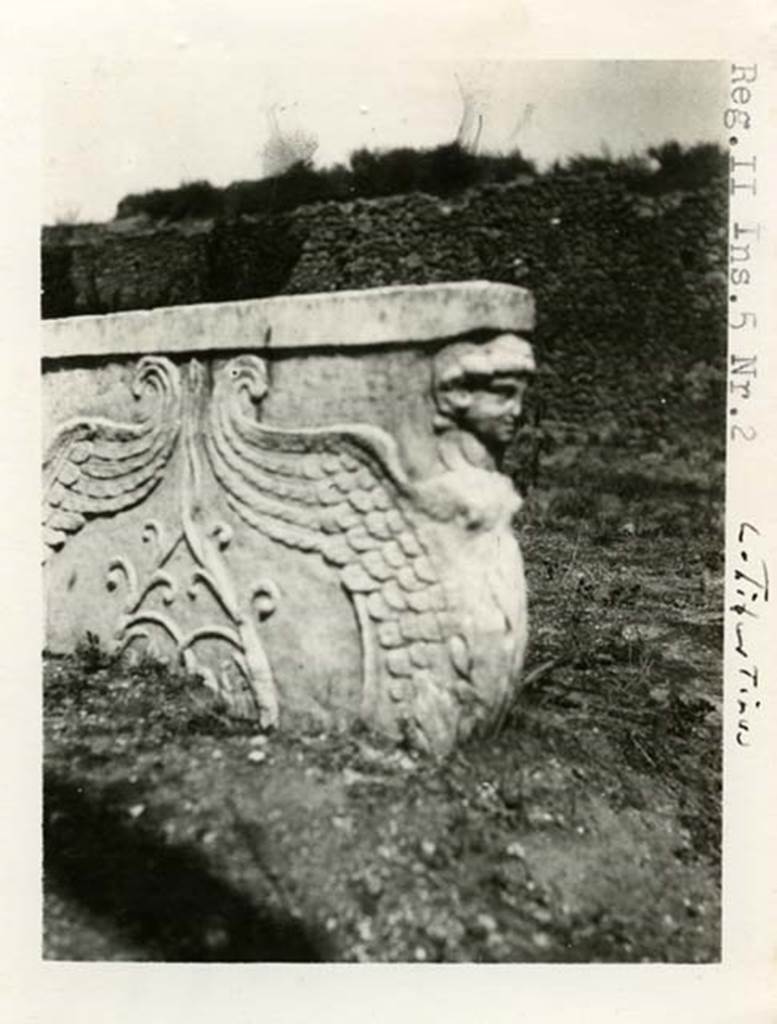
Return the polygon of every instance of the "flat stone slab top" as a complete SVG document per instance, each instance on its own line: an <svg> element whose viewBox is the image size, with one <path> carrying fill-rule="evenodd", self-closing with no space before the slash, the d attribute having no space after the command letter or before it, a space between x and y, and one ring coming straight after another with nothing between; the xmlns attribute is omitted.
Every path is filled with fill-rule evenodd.
<svg viewBox="0 0 777 1024"><path fill-rule="evenodd" d="M533 327L534 313L530 292L511 285L482 282L464 282L337 292L164 308L96 316L84 316L44 322L44 357L56 358L109 353L113 355L155 353L162 347L166 353L205 351L213 349L338 347L426 342L485 329L523 331Z"/></svg>
<svg viewBox="0 0 777 1024"><path fill-rule="evenodd" d="M511 523L521 500L499 466L520 415L522 396L535 362L526 335L533 327L533 301L527 290L504 284L465 282L167 308L43 323L44 460L43 529L49 649L70 649L88 630L112 648L176 658L221 695L233 712L254 717L261 728L346 727L358 722L440 755L471 734L484 734L500 721L518 686L528 630L522 558Z"/></svg>

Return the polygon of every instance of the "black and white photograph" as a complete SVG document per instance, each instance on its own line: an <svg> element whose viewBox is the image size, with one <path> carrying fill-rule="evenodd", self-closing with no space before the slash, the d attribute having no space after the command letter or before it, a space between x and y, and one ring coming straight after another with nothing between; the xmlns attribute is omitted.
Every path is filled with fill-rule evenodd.
<svg viewBox="0 0 777 1024"><path fill-rule="evenodd" d="M38 951L46 971L104 965L244 965L412 965L412 978L439 978L435 965L673 967L719 973L733 948L730 885L745 856L727 852L746 819L763 855L774 836L755 810L727 808L767 764L771 518L736 486L769 470L768 358L763 352L766 164L752 140L766 137L766 68L746 55L699 56L489 55L473 44L394 50L378 18L338 55L331 41L346 30L347 4L305 11L329 41L318 50L255 12L217 24L207 4L169 5L153 28L146 6L105 20L81 46L75 24L41 50L37 384L41 478L35 559L41 585L38 666L40 853ZM734 995L709 1021L768 1019L734 1012ZM768 1013L753 991L743 1005Z"/></svg>
<svg viewBox="0 0 777 1024"><path fill-rule="evenodd" d="M86 67L57 88L49 157L52 184L81 170L71 152L52 148L71 134L80 86L103 90L107 109L126 91L124 130L99 142L126 153L109 184L129 183L110 211L81 174L43 231L46 606L46 955L65 959L452 961L714 961L720 957L721 700L728 158L718 117L728 69L722 62L565 62L406 68L400 84L360 65L265 84L257 66L239 82L202 78L203 102L170 74L151 95L132 93L133 73ZM231 119L214 120L237 86L253 130L230 143ZM144 153L146 123L167 104L175 131ZM220 143L196 144L214 125ZM99 221L78 200L108 214Z"/></svg>

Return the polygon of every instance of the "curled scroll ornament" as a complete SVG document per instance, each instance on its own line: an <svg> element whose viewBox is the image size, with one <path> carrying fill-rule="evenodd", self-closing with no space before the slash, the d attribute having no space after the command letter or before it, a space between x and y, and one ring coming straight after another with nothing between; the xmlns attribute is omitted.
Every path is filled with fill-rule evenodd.
<svg viewBox="0 0 777 1024"><path fill-rule="evenodd" d="M155 549L153 568L141 586L135 566L127 557L115 556L109 564L105 583L114 591L122 580L126 589L124 612L116 631L120 649L143 637L154 649L150 627L157 627L174 644L187 671L200 676L209 687L223 696L235 711L257 714L261 728L271 728L278 724L278 700L271 668L256 627L274 613L281 593L272 579L259 579L251 589L249 602L241 602L224 555L234 536L228 524L218 521L206 523L201 497L201 465L196 436L199 410L203 401L204 371L196 360L188 366L188 387L182 415L184 446L179 488L181 529L168 541L162 524L153 520L144 524L143 540ZM177 581L168 570L174 554L181 549L185 550L193 564L184 593L193 602L202 588L212 596L223 616L223 622L207 622L184 634L173 615L176 603L182 597ZM198 655L202 644L217 640L229 646L229 658L215 669ZM247 706L229 674L234 666L254 701ZM146 607L146 598L158 589L164 609Z"/></svg>

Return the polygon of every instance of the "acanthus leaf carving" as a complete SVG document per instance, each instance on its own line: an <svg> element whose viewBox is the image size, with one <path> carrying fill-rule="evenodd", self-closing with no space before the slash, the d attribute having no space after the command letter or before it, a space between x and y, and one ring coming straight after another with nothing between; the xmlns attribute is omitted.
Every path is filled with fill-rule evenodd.
<svg viewBox="0 0 777 1024"><path fill-rule="evenodd" d="M122 576L128 584L124 612L116 631L119 647L126 647L138 638L148 639L150 625L162 631L173 643L187 671L201 677L210 688L220 693L234 709L247 711L227 672L233 666L251 693L261 728L272 728L278 724L278 699L270 665L255 625L273 615L280 597L279 587L270 579L257 580L246 604L240 601L224 555L233 540L233 529L224 521L205 526L201 495L202 473L197 437L199 410L203 400L204 382L203 367L194 360L188 367L186 402L182 406L183 448L179 494L181 528L171 541L167 541L162 523L152 520L143 525L142 541L153 546L155 556L152 570L141 587L135 566L121 555L111 559L105 583L113 590ZM183 548L193 563L184 592L194 602L201 587L213 598L226 622L200 625L185 634L176 623L173 609L181 590L168 568L175 554ZM210 640L227 644L231 654L217 671L198 657L198 645ZM143 604L154 589L160 589L167 611L151 610Z"/></svg>

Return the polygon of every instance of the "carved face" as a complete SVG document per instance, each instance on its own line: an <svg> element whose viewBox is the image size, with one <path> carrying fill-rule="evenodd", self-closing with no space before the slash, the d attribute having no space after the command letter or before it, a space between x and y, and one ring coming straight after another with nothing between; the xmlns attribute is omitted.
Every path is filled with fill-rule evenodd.
<svg viewBox="0 0 777 1024"><path fill-rule="evenodd" d="M496 376L484 383L482 388L476 387L469 389L469 401L463 404L459 416L460 426L474 434L489 448L503 449L512 439L522 412L523 397L526 387L526 380L522 377L510 375L508 376Z"/></svg>

